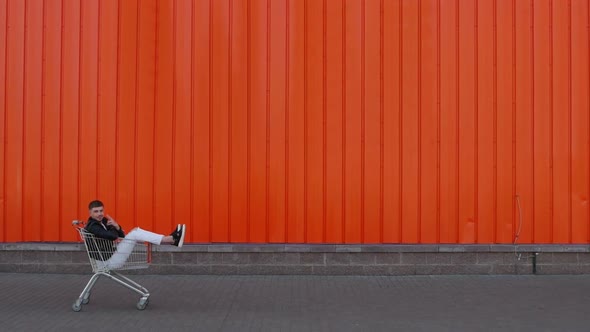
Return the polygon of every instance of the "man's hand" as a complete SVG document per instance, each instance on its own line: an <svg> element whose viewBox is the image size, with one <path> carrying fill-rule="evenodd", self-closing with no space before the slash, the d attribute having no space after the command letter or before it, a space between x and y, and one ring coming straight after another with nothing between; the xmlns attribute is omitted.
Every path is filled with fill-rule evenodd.
<svg viewBox="0 0 590 332"><path fill-rule="evenodd" d="M111 216L107 214L106 217L108 221L107 220L107 224L108 226L112 226L114 227L118 230L120 230L120 226L118 224Z"/></svg>

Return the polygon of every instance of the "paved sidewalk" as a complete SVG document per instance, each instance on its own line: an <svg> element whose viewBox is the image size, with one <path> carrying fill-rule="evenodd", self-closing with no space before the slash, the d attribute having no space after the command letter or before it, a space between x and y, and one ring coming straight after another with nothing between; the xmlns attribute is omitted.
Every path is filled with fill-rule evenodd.
<svg viewBox="0 0 590 332"><path fill-rule="evenodd" d="M101 278L95 287L89 304L84 306L81 312L72 312L71 305L89 279L89 275L21 274L0 274L0 331L58 331L80 329L88 331L302 331L590 331L590 276L413 276L409 277L291 276L131 276L151 291L150 305L142 312L134 307L139 296L109 280Z"/></svg>

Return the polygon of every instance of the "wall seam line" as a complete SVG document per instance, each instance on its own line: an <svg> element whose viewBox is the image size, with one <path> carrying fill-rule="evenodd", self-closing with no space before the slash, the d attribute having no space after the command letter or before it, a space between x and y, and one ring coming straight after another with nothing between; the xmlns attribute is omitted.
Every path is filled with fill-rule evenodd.
<svg viewBox="0 0 590 332"><path fill-rule="evenodd" d="M418 87L418 120L417 125L418 131L417 140L418 153L417 200L417 242L420 243L422 242L422 180L422 108L422 0L418 0L418 73L417 77Z"/></svg>
<svg viewBox="0 0 590 332"><path fill-rule="evenodd" d="M517 194L516 189L516 171L517 167L516 162L516 153L517 149L516 142L516 98L517 100L516 60L516 0L512 0L512 66L512 136L512 186L512 222L511 235L515 235L516 225L516 202L515 202Z"/></svg>
<svg viewBox="0 0 590 332"><path fill-rule="evenodd" d="M3 230L2 237L1 241L6 241L7 228L6 195L6 166L7 164L6 159L7 141L8 143L7 134L8 127L7 123L8 117L7 103L7 99L8 70L8 57L9 41L8 43L9 35L9 15L8 17L9 9L9 1L7 0L5 6L6 19L5 26L5 43L6 43L4 51L5 54L4 59L5 60L4 67L4 106L4 112L3 116L4 120L3 127L4 131L3 132L2 142L3 146L3 173L2 175L4 184L2 189L3 191L3 200L2 198L3 214L2 224Z"/></svg>
<svg viewBox="0 0 590 332"><path fill-rule="evenodd" d="M322 136L323 143L322 160L322 190L323 194L322 198L323 232L323 243L327 242L327 165L327 0L323 0L323 41L323 94L322 117L323 115Z"/></svg>
<svg viewBox="0 0 590 332"><path fill-rule="evenodd" d="M455 144L457 148L456 162L457 166L456 171L457 199L454 207L457 209L457 216L455 222L455 231L457 242L461 243L460 212L459 196L461 191L461 157L460 159L461 153L460 133L461 125L461 104L460 102L461 92L460 88L461 84L461 73L459 66L461 58L460 49L461 44L460 31L460 21L459 0L456 0L455 5L455 38L457 42L455 49L455 63L457 79L455 92L457 101L455 120L457 125L455 136Z"/></svg>
<svg viewBox="0 0 590 332"><path fill-rule="evenodd" d="M554 75L553 71L554 69L554 64L553 25L554 16L553 9L553 0L549 0L549 24L550 64L549 68L550 82L550 91L549 96L550 100L549 104L550 116L549 114L550 132L549 136L550 144L549 143L550 151L549 149L550 177L550 219L551 228L550 235L550 242L554 244L555 235L556 231L554 206L555 202L554 193L554 141L553 137L555 133L553 120L554 118L554 81L553 83Z"/></svg>
<svg viewBox="0 0 590 332"><path fill-rule="evenodd" d="M534 131L535 127L534 123L535 113L534 115L535 102L534 98L535 92L535 79L534 68L535 70L534 61L534 48L535 44L534 37L534 0L530 0L530 11L531 19L530 34L531 50L530 54L531 78L530 76L531 82L531 148L532 156L532 164L531 162L532 172L531 190L532 194L532 216L531 239L533 243L535 240L535 194L534 190L535 186L535 165L534 160L535 150Z"/></svg>
<svg viewBox="0 0 590 332"><path fill-rule="evenodd" d="M290 49L289 45L290 41L290 15L289 11L290 5L290 0L286 0L286 7L285 11L286 19L285 46L286 51L285 54L285 105L285 227L284 234L285 242L289 243L289 100L290 96L289 89L290 89L289 78L290 59L289 55Z"/></svg>
<svg viewBox="0 0 590 332"><path fill-rule="evenodd" d="M136 23L136 56L135 71L136 69L135 78L135 98L134 117L135 121L134 128L134 163L133 167L135 171L133 181L134 181L133 188L133 197L135 198L133 201L133 210L135 215L134 222L135 226L137 226L137 217L138 213L137 208L138 192L137 188L138 182L137 177L138 179L138 141L139 129L138 123L139 89L138 85L139 81L139 61L140 37L141 25L140 21L141 17L141 0L137 0Z"/></svg>
<svg viewBox="0 0 590 332"><path fill-rule="evenodd" d="M212 91L213 83L212 69L213 63L213 0L209 0L209 5L209 60L208 58L209 64L209 102L209 116L208 120L209 130L208 134L209 138L209 179L208 183L209 197L209 241L213 243L213 171L212 173L213 166L213 150L212 131L213 123L212 116L213 110L212 101L213 89Z"/></svg>
<svg viewBox="0 0 590 332"><path fill-rule="evenodd" d="M158 36L159 28L159 1L155 1L155 16L154 39L155 44L154 51L154 83L153 100L154 104L153 115L153 119L154 127L153 125L152 146L152 163L155 167L152 167L152 180L153 188L155 188L156 170L156 150L157 132L156 128L157 118L156 114L157 114L158 95L157 91L158 85L158 59L159 61L158 52L159 40ZM151 224L152 229L154 229L155 223L155 218L154 218L156 211L156 194L154 189L152 195L152 203L151 207L152 211Z"/></svg>
<svg viewBox="0 0 590 332"><path fill-rule="evenodd" d="M190 66L190 76L191 74L190 89L191 93L190 134L191 139L190 142L190 196L189 219L189 224L191 227L191 234L196 234L192 229L197 229L195 220L194 219L194 185L195 177L194 173L195 165L195 130L194 125L195 111L194 76L194 57L193 53L194 49L194 19L195 5L193 1L191 1L191 26L190 43L191 49L190 53L191 57ZM194 242L196 237L191 237Z"/></svg>
<svg viewBox="0 0 590 332"><path fill-rule="evenodd" d="M474 15L475 21L475 27L474 42L475 46L474 59L475 65L474 76L474 113L475 117L474 122L474 181L474 205L475 223L474 227L475 231L474 237L475 243L479 243L479 206L478 208L479 201L478 197L479 189L479 183L478 178L479 174L478 167L479 167L478 158L479 148L478 150L479 140L479 132L478 128L479 124L479 104L479 79L478 75L479 65L479 58L478 60L479 52L479 40L478 35L479 31L478 26L479 21L478 18L479 8L477 0L475 3L475 11Z"/></svg>
<svg viewBox="0 0 590 332"><path fill-rule="evenodd" d="M177 130L177 63L177 21L177 7L178 3L177 0L172 1L173 20L172 53L172 125L172 144L171 151L172 157L170 165L171 179L171 189L172 209L171 213L172 217L171 219L172 223L176 218L177 207L176 200L176 180L177 176L175 167L174 166L176 159Z"/></svg>
<svg viewBox="0 0 590 332"><path fill-rule="evenodd" d="M366 23L365 19L366 11L366 0L361 0L361 45L361 92L360 90L361 98L361 203L361 243L366 243L366 229L365 206L365 194L366 178L365 174L366 166L365 128L366 124L366 109L365 104L366 100L365 95L366 91L365 86L365 78L366 72L365 68L366 54L365 56L366 48L366 35L365 37L366 29L365 25Z"/></svg>
<svg viewBox="0 0 590 332"><path fill-rule="evenodd" d="M46 118L45 114L46 112L45 108L46 98L46 43L46 11L45 0L42 3L42 31L41 38L42 48L41 83L41 127L40 138L41 136L40 163L40 169L39 173L40 177L39 199L40 205L40 221L38 229L40 242L44 240L44 222L45 216L43 196L43 189L45 186L44 176L46 166L45 159L45 150L46 146L45 139L46 130L45 126Z"/></svg>
<svg viewBox="0 0 590 332"><path fill-rule="evenodd" d="M251 0L247 0L247 5L247 78L247 175L247 241L250 242L251 224L251 23Z"/></svg>
<svg viewBox="0 0 590 332"><path fill-rule="evenodd" d="M587 6L587 11L586 15L587 23L586 21L587 27L586 31L588 35L587 40L587 48L589 59L590 57L590 0L589 0ZM589 84L587 96L589 97L587 99L589 111L590 113L590 84ZM590 204L588 204L588 210L587 225L590 224ZM588 191L590 192L590 166L588 170ZM590 239L590 227L588 227L586 240ZM588 118L588 127L590 131L590 115ZM588 71L588 77L590 83L590 65ZM590 165L590 152L588 155L588 161L589 167ZM586 140L590 143L590 139Z"/></svg>
<svg viewBox="0 0 590 332"><path fill-rule="evenodd" d="M270 204L269 206L270 198L269 194L270 188L270 68L271 56L270 49L270 45L271 9L271 1L269 0L267 3L266 39L266 116L266 149L265 153L266 163L265 177L266 195L265 199L266 201L265 214L266 224L265 237L267 244L270 240Z"/></svg>
<svg viewBox="0 0 590 332"><path fill-rule="evenodd" d="M436 239L437 243L440 243L441 235L441 161L441 82L441 67L440 69L441 61L440 41L441 37L441 13L440 2L437 2L437 48L436 52L437 56L437 157L437 168L436 201Z"/></svg>
<svg viewBox="0 0 590 332"><path fill-rule="evenodd" d="M232 240L232 190L232 174L233 160L232 156L233 152L233 123L232 119L233 115L233 105L232 101L233 97L232 71L233 51L232 47L233 35L233 8L234 0L229 0L229 25L228 48L228 200L227 204L228 214L228 231L227 237L230 243Z"/></svg>
<svg viewBox="0 0 590 332"><path fill-rule="evenodd" d="M346 75L346 3L345 0L342 4L342 58L343 56L342 65L342 189L342 243L346 243L347 218L346 217L346 145Z"/></svg>
<svg viewBox="0 0 590 332"><path fill-rule="evenodd" d="M498 74L497 59L498 55L497 42L497 0L493 0L493 5L493 167L494 171L493 176L493 217L492 215L493 223L493 242L497 244L498 238L498 222L497 218L498 202L497 200L498 196L498 149L497 138L498 122L498 103L497 78Z"/></svg>
<svg viewBox="0 0 590 332"><path fill-rule="evenodd" d="M59 110L59 188L58 197L59 195L58 204L58 216L59 220L62 220L63 214L62 210L63 206L62 200L63 194L63 145L63 66L64 32L65 28L64 23L64 5L62 1L62 5L60 9L61 14L60 21L60 87ZM58 223L59 237L62 241L62 223ZM8 12L8 0L7 2L7 14ZM8 25L8 18L7 23Z"/></svg>
<svg viewBox="0 0 590 332"><path fill-rule="evenodd" d="M95 118L97 129L97 138L95 146L95 155L97 159L96 168L95 186L94 188L96 197L100 196L99 195L98 190L100 182L100 165L99 161L101 160L100 147L100 134L102 128L100 124L100 109L101 105L100 101L102 96L101 91L101 77L102 79L101 70L101 64L102 60L101 53L101 30L102 2L98 2L97 25L97 75L96 86L97 92L96 99L96 118Z"/></svg>
<svg viewBox="0 0 590 332"><path fill-rule="evenodd" d="M380 0L380 45L379 56L380 80L380 177L379 210L379 242L384 243L384 180L385 182L384 173L384 0Z"/></svg>
<svg viewBox="0 0 590 332"><path fill-rule="evenodd" d="M399 0L398 10L399 20L399 79L399 123L398 138L399 168L399 184L398 188L399 206L399 226L398 242L401 243L403 242L403 169L403 5L402 0Z"/></svg>
<svg viewBox="0 0 590 332"><path fill-rule="evenodd" d="M22 150L21 163L22 167L21 190L21 219L24 221L25 211L25 206L26 178L26 169L27 169L25 161L26 157L26 144L27 146L26 127L27 124L26 117L27 80L27 44L28 40L27 36L28 28L27 26L28 22L28 0L24 0L24 30L23 53L23 65L22 69L23 79L22 90L23 94L22 101L22 111L21 115L22 119ZM21 228L21 239L26 238L26 227L27 223L22 221Z"/></svg>
<svg viewBox="0 0 590 332"><path fill-rule="evenodd" d="M116 77L116 95L115 118L115 180L114 178L115 186L115 196L114 209L116 215L117 209L117 204L119 195L118 180L119 169L118 164L118 152L119 150L117 142L119 134L119 126L120 104L120 61L121 63L120 41L121 27L120 29L121 19L121 5L122 4L118 3L117 10L117 54Z"/></svg>
<svg viewBox="0 0 590 332"><path fill-rule="evenodd" d="M571 5L571 0L568 0L568 49L569 53L568 60L568 128L568 211L569 209L568 218L569 216L568 231L569 243L573 243L573 236L572 232L573 228L573 214L572 207L573 209L572 196L572 157L572 112L572 62L572 31L571 26L572 22Z"/></svg>
<svg viewBox="0 0 590 332"><path fill-rule="evenodd" d="M81 176L82 166L80 160L82 141L82 136L80 132L82 121L81 111L82 107L82 90L81 85L82 79L83 57L83 34L84 30L83 15L83 1L81 1L79 5L79 15L78 54L78 84L77 107L78 105L77 116L78 128L76 129L77 135L77 161L76 159L77 167L77 185L76 210L78 215L80 215L80 200L82 183Z"/></svg>
<svg viewBox="0 0 590 332"><path fill-rule="evenodd" d="M307 200L308 180L308 151L307 144L309 143L308 134L309 136L307 123L308 121L308 100L307 91L308 65L307 61L308 35L307 13L308 7L307 0L303 0L303 56L303 231L303 242L308 243L308 229L307 225L308 221L308 204Z"/></svg>

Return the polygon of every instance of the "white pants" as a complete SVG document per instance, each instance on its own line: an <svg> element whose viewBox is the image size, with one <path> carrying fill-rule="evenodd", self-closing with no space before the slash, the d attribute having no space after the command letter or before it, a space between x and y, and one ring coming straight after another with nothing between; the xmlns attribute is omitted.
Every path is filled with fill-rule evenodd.
<svg viewBox="0 0 590 332"><path fill-rule="evenodd" d="M125 263L131 254L134 247L137 242L148 242L156 245L160 245L164 235L158 234L144 230L136 226L129 234L128 233L122 241L118 243L116 252L105 262L100 262L110 269L114 269L121 268Z"/></svg>

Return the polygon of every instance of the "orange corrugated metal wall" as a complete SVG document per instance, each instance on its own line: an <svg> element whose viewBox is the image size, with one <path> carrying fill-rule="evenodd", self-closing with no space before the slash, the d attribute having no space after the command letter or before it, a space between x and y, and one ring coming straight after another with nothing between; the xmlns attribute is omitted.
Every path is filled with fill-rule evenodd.
<svg viewBox="0 0 590 332"><path fill-rule="evenodd" d="M587 243L590 238L589 190L590 132L589 2L585 0L406 0L105 0L101 1L0 0L0 151L0 241L75 241L69 221L87 216L87 202L98 197L106 203L107 211L128 229L135 225L167 234L178 221L189 225L188 242L426 243L511 243L520 228L519 243Z"/></svg>

